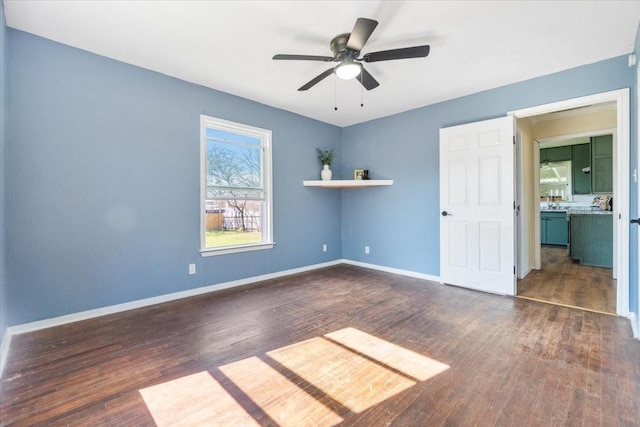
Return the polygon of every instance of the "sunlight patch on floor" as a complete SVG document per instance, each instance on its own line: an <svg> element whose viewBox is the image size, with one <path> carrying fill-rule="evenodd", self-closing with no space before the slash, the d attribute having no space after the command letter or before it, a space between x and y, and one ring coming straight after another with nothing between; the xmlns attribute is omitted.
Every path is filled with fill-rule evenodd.
<svg viewBox="0 0 640 427"><path fill-rule="evenodd" d="M354 328L346 328L324 335L326 337L368 357L418 380L424 381L448 369L450 366L402 347Z"/></svg>
<svg viewBox="0 0 640 427"><path fill-rule="evenodd" d="M265 414L279 426L329 426L339 424L343 418L316 398L319 392L325 394L320 398L331 406L344 408L335 410L359 413L448 369L448 365L354 328L345 328L322 336L313 338L267 352L263 357L254 356L224 365L217 368L233 385L233 395L225 389L226 378L221 384L205 371L139 390L142 397L157 426L257 426ZM263 413L249 414L245 408L252 412L256 405Z"/></svg>
<svg viewBox="0 0 640 427"><path fill-rule="evenodd" d="M358 413L391 397L396 394L413 386L415 382L332 342L321 337L314 338L269 352L266 354L354 412Z"/></svg>
<svg viewBox="0 0 640 427"><path fill-rule="evenodd" d="M143 389L139 391L155 422L158 427L171 426L260 426L257 422L242 408L208 372L201 372Z"/></svg>
<svg viewBox="0 0 640 427"><path fill-rule="evenodd" d="M313 426L317 425L330 426L340 423L343 419L295 384L257 357L253 357L219 367L220 371L231 380L256 404L275 421L282 427Z"/></svg>

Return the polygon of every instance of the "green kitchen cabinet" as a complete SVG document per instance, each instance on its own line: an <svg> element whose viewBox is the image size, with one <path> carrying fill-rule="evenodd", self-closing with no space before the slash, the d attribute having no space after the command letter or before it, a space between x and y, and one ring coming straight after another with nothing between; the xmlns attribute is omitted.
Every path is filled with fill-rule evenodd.
<svg viewBox="0 0 640 427"><path fill-rule="evenodd" d="M591 151L592 155L591 162L591 188L593 194L608 193L613 193L613 152L612 135L604 135L591 138Z"/></svg>
<svg viewBox="0 0 640 427"><path fill-rule="evenodd" d="M582 170L586 168L590 168L591 164L591 147L589 143L584 144L571 145L572 155L571 157L572 161L572 194L591 194L591 174Z"/></svg>
<svg viewBox="0 0 640 427"><path fill-rule="evenodd" d="M612 268L613 264L613 215L610 213L599 213L597 214L572 214L569 216L570 220L570 256L584 265L600 267Z"/></svg>
<svg viewBox="0 0 640 427"><path fill-rule="evenodd" d="M561 245L566 246L568 243L568 227L567 214L564 212L541 212L541 244L556 245Z"/></svg>
<svg viewBox="0 0 640 427"><path fill-rule="evenodd" d="M545 148L540 150L540 162L555 162L571 160L572 153L571 152L571 146L563 146L561 147Z"/></svg>

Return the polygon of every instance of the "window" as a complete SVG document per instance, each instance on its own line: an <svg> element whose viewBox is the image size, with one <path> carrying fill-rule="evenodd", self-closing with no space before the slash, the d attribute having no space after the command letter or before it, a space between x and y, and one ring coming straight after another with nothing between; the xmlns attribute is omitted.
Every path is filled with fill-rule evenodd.
<svg viewBox="0 0 640 427"><path fill-rule="evenodd" d="M203 256L217 255L251 250L268 249L273 247L272 230L271 131L201 115L201 252Z"/></svg>

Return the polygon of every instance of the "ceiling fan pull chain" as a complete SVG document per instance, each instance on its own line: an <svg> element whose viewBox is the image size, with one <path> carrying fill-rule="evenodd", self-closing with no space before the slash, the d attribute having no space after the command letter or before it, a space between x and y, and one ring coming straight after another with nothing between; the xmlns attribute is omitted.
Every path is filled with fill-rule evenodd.
<svg viewBox="0 0 640 427"><path fill-rule="evenodd" d="M361 94L361 105L359 106L363 107L363 73L361 70L360 76L360 80L361 86L360 84Z"/></svg>
<svg viewBox="0 0 640 427"><path fill-rule="evenodd" d="M335 75L334 76L334 110L336 111L338 110L337 105L337 79Z"/></svg>

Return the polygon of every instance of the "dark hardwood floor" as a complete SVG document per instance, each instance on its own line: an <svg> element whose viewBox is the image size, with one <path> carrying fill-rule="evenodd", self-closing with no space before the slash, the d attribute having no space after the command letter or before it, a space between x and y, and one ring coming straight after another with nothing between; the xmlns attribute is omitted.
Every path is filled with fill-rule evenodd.
<svg viewBox="0 0 640 427"><path fill-rule="evenodd" d="M541 270L533 270L523 279L518 281L518 296L612 314L616 314L616 281L612 276L612 269L587 266L582 265L568 256L566 248L549 246L541 246Z"/></svg>
<svg viewBox="0 0 640 427"><path fill-rule="evenodd" d="M640 342L633 339L629 322L621 318L516 298L492 295L347 265L342 265L265 282L251 288L205 295L15 336L1 386L0 425L110 425L245 425L474 426L640 426Z"/></svg>

